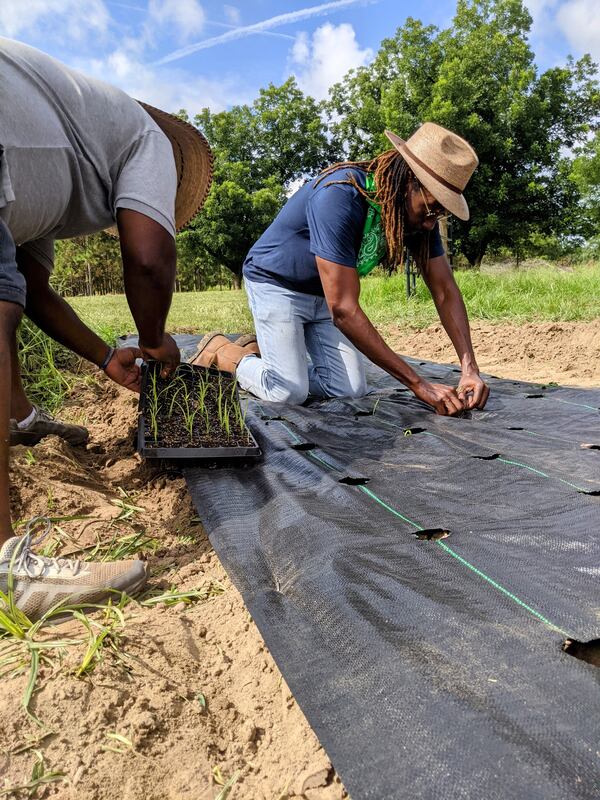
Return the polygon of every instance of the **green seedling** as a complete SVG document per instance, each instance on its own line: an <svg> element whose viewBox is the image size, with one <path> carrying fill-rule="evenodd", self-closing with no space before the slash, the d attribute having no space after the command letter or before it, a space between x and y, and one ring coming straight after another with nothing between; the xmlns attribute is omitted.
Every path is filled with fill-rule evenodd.
<svg viewBox="0 0 600 800"><path fill-rule="evenodd" d="M26 464L28 465L32 465L36 463L36 460L34 455L31 449L28 449L25 454L24 459Z"/></svg>
<svg viewBox="0 0 600 800"><path fill-rule="evenodd" d="M116 561L135 557L141 552L155 552L162 545L157 539L149 536L143 530L123 535L114 534L109 541L98 540L95 544L69 551L68 557L80 556L83 561Z"/></svg>
<svg viewBox="0 0 600 800"><path fill-rule="evenodd" d="M187 394L184 399L185 404L180 404L179 407L181 411L183 425L187 433L190 444L192 444L194 439L193 435L194 433L194 426L197 414L198 414L198 408L193 408L189 402L190 398Z"/></svg>
<svg viewBox="0 0 600 800"><path fill-rule="evenodd" d="M37 749L42 742L51 736L55 735L55 731L49 729L38 735L29 734L25 736L25 742L11 750L10 753L13 755L21 754L30 750Z"/></svg>
<svg viewBox="0 0 600 800"><path fill-rule="evenodd" d="M205 420L205 430L208 435L210 427L209 415L206 406L206 398L209 387L209 382L208 377L204 372L200 372L198 376L197 391L197 398L198 406Z"/></svg>
<svg viewBox="0 0 600 800"><path fill-rule="evenodd" d="M136 514L145 510L144 508L133 504L127 494L123 492L125 499L111 499L111 503L120 509L119 514L114 519L115 522L128 520L135 516Z"/></svg>
<svg viewBox="0 0 600 800"><path fill-rule="evenodd" d="M121 656L119 649L120 641L125 625L125 620L122 610L128 601L126 596L122 595L118 605L107 604L101 607L96 605L96 608L102 608L103 615L100 621L93 619L80 610L73 611L73 617L79 621L88 633L87 647L81 662L75 673L77 678L90 673L101 660L103 648L109 648L120 660Z"/></svg>
<svg viewBox="0 0 600 800"><path fill-rule="evenodd" d="M246 427L246 421L247 405L243 410L242 408L237 391L238 386L237 379L233 378L231 390L231 404L234 411L236 424L240 434L246 437L247 441L250 441L250 437Z"/></svg>
<svg viewBox="0 0 600 800"><path fill-rule="evenodd" d="M36 750L34 751L36 759L33 766L30 780L25 784L10 787L6 789L0 790L0 797L13 797L17 796L21 793L26 793L26 797L33 797L39 787L58 781L65 781L65 773L58 770L47 769L43 755L41 751Z"/></svg>
<svg viewBox="0 0 600 800"><path fill-rule="evenodd" d="M134 749L133 742L123 735L116 732L105 732L105 737L110 740L110 744L105 745L101 748L105 751L109 751L121 754L125 754L131 752L135 752Z"/></svg>
<svg viewBox="0 0 600 800"><path fill-rule="evenodd" d="M166 592L156 589L152 589L145 593L140 601L140 605L146 607L153 607L160 604L163 604L168 607L183 602L187 605L206 600L210 597L222 594L225 590L224 586L218 581L210 581L206 585L199 588L186 591L180 591L174 585Z"/></svg>
<svg viewBox="0 0 600 800"><path fill-rule="evenodd" d="M161 545L160 541L153 537L149 536L143 531L138 531L133 533L120 536L116 535L108 542L99 542L84 556L84 560L95 561L117 561L132 558L141 552L156 552Z"/></svg>
<svg viewBox="0 0 600 800"><path fill-rule="evenodd" d="M184 545L191 545L196 543L198 538L193 535L189 534L181 534L177 536L178 542Z"/></svg>
<svg viewBox="0 0 600 800"><path fill-rule="evenodd" d="M152 433L154 440L158 440L158 427L159 401L160 393L158 387L158 370L155 368L149 368L149 384L150 388L148 394L148 406L147 411L150 429Z"/></svg>
<svg viewBox="0 0 600 800"><path fill-rule="evenodd" d="M203 713L205 712L207 707L207 703L206 698L204 694L200 692L199 691L196 695L196 699Z"/></svg>
<svg viewBox="0 0 600 800"><path fill-rule="evenodd" d="M168 408L167 417L172 417L179 395L187 390L187 385L185 379L182 374L176 374L166 388L166 400L168 403Z"/></svg>
<svg viewBox="0 0 600 800"><path fill-rule="evenodd" d="M226 780L222 774L220 768L217 766L212 769L214 782L223 787L222 788L214 800L227 800L233 787L238 780L240 775L239 771Z"/></svg>

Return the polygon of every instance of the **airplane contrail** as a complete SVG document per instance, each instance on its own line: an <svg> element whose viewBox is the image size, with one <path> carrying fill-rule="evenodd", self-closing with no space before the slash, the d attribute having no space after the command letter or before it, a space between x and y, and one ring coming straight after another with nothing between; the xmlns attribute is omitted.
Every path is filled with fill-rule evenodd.
<svg viewBox="0 0 600 800"><path fill-rule="evenodd" d="M377 2L377 0L334 0L319 5L278 15L251 25L237 27L223 34L203 40L172 52L156 61L154 65L162 65L177 60L200 50L206 49L257 33L261 33L283 25L292 23L361 3L370 2Z"/></svg>

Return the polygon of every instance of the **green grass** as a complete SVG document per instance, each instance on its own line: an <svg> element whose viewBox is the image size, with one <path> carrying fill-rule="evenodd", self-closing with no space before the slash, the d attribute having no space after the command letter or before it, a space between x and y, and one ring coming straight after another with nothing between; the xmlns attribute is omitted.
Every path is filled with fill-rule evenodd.
<svg viewBox="0 0 600 800"><path fill-rule="evenodd" d="M51 413L58 407L77 381L81 380L79 359L68 350L55 342L43 333L32 323L24 317L18 332L19 355L21 375L31 401L40 404Z"/></svg>
<svg viewBox="0 0 600 800"><path fill-rule="evenodd" d="M456 277L466 302L470 318L498 322L558 321L589 320L600 317L600 263L563 270L548 267L497 272L482 272L458 271ZM226 290L175 294L167 328L172 331L202 331L219 330L230 333L254 330L244 291ZM438 320L435 308L422 279L417 282L417 295L407 301L403 274L390 277L373 276L363 280L361 302L370 319L378 326L403 325L421 328ZM80 297L69 300L77 312L93 329L123 333L135 330L124 295L112 295L103 297Z"/></svg>
<svg viewBox="0 0 600 800"><path fill-rule="evenodd" d="M551 268L484 273L457 271L455 276L464 298L470 318L497 323L509 322L518 324L533 321L562 321L591 320L600 317L600 263L564 271ZM376 325L408 325L420 328L437 321L438 317L429 293L422 280L418 280L416 296L407 301L403 276L394 276L390 278L378 277L363 281L361 299L365 311Z"/></svg>
<svg viewBox="0 0 600 800"><path fill-rule="evenodd" d="M179 293L174 295L167 326L170 331L205 331L217 330L228 333L252 330L252 320L244 292L239 290L218 291ZM69 298L69 302L86 323L96 331L110 330L118 335L136 330L124 294L103 296Z"/></svg>
<svg viewBox="0 0 600 800"><path fill-rule="evenodd" d="M534 321L582 321L600 318L600 263L596 262L567 269L560 269L549 266L481 272L459 271L456 276L472 320L484 320L494 323L508 322L518 324ZM76 383L87 378L77 359L25 321L20 330L23 376L31 398L52 412L57 408ZM175 294L167 326L173 332L203 332L218 330L228 333L252 331L254 327L244 292L239 289ZM418 279L416 296L406 299L404 275L390 277L370 276L362 281L361 304L370 318L384 333L391 326L422 328L438 320L434 305L422 280ZM136 330L124 295L70 298L70 303L86 323L111 344L117 336Z"/></svg>

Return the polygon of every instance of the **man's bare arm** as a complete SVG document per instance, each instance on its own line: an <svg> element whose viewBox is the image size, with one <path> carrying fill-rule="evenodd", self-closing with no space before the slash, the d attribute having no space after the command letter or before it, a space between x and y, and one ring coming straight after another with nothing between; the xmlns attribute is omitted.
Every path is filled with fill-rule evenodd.
<svg viewBox="0 0 600 800"><path fill-rule="evenodd" d="M316 261L325 295L334 323L363 354L391 375L411 389L416 396L435 408L437 413L445 415L456 414L463 410L463 405L452 387L429 383L421 378L408 364L389 347L359 305L360 281L357 273L354 269L317 257Z"/></svg>
<svg viewBox="0 0 600 800"><path fill-rule="evenodd" d="M461 292L456 283L446 256L443 255L429 260L426 268L423 272L423 278L430 291L441 321L453 344L461 364L461 378L459 395L468 409L485 407L489 394L489 388L479 376L479 371L472 344L467 312Z"/></svg>

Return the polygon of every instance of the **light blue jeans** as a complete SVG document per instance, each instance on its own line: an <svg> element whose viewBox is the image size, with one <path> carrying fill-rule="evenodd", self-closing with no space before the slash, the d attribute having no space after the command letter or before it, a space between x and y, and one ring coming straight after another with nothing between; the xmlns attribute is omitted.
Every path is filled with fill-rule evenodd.
<svg viewBox="0 0 600 800"><path fill-rule="evenodd" d="M254 320L261 357L247 356L239 364L236 374L239 385L262 400L300 404L305 401L308 395L324 398L331 397L358 397L367 394L365 373L360 353L334 325L324 297L300 293L276 285L245 280L245 286L250 307Z"/></svg>

